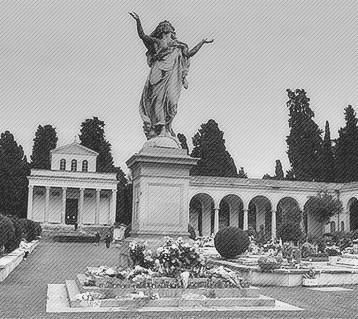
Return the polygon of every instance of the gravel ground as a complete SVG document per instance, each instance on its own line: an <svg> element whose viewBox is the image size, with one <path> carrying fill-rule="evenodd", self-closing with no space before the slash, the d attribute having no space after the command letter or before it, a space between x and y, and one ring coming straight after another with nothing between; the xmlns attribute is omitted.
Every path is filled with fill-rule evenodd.
<svg viewBox="0 0 358 319"><path fill-rule="evenodd" d="M161 312L149 313L78 313L58 314L46 313L47 284L62 284L68 279L75 279L76 274L84 272L87 266L116 265L118 261L118 250L113 247L107 249L103 242L99 246L89 243L58 243L47 241L43 241L30 256L15 269L6 280L0 283L0 319L17 318L32 318L36 319L49 318L133 318L137 319L152 318L183 318L187 319L210 318L248 318L252 319L261 318L358 318L358 286L344 286L352 290L346 291L317 291L302 287L267 287L261 288L261 293L266 296L271 297L304 309L304 311L296 312L228 312L206 313L194 312L190 313L186 312L165 313Z"/></svg>

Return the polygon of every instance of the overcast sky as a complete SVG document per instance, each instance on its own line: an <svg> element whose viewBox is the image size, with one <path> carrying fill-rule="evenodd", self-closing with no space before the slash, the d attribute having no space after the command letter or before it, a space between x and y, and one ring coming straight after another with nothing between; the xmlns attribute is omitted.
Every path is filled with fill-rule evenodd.
<svg viewBox="0 0 358 319"><path fill-rule="evenodd" d="M138 109L140 97L149 69L146 63L145 48L136 33L135 21L128 15L128 11L136 11L141 18L145 32L149 34L161 20L168 20L174 25L179 39L192 47L204 37L215 38L215 43L204 47L191 61L188 90L183 90L179 101L178 112L173 124L174 130L185 134L189 141L202 124L212 118L217 121L226 141L226 145L238 168L243 166L250 177L261 178L265 173L274 174L275 160L280 158L286 171L289 167L285 138L289 133L286 89L304 88L308 93L317 124L323 129L326 119L330 122L332 139L337 137L338 129L344 125L344 109L349 103L358 110L358 1L338 0L276 1L252 0L248 1L198 0L157 1L83 0L52 0L30 1L0 0L0 132L10 131L29 157L31 153L34 135L39 125L51 124L56 128L59 139L58 146L72 142L79 133L80 125L85 119L97 116L106 123L106 138L111 143L115 164L126 170L125 160L140 150L145 141Z"/></svg>

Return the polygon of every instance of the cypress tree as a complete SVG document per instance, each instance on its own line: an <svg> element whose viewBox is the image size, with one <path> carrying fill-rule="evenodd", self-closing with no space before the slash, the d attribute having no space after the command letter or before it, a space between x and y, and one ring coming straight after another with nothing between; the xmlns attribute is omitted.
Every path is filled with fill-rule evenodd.
<svg viewBox="0 0 358 319"><path fill-rule="evenodd" d="M114 164L113 157L111 151L111 144L105 139L105 135L104 131L105 123L97 118L98 117L93 117L93 119L87 119L81 124L81 128L79 137L81 145L89 148L99 153L97 160L97 168L96 166L98 172L115 172L116 170Z"/></svg>
<svg viewBox="0 0 358 319"><path fill-rule="evenodd" d="M0 143L0 213L18 216L19 217L26 217L27 213L27 206L28 184L27 176L30 174L30 168L23 150L22 146L19 146L16 142L13 135L8 131L1 134Z"/></svg>
<svg viewBox="0 0 358 319"><path fill-rule="evenodd" d="M42 169L50 170L51 166L51 162L50 151L56 148L58 139L56 131L51 125L47 125L43 126L39 125L34 137L33 142L34 142L32 150L32 154L30 158L31 160L31 168Z"/></svg>
<svg viewBox="0 0 358 319"><path fill-rule="evenodd" d="M193 143L194 147L191 156L201 159L198 162L197 166L193 167L191 171L191 175L213 176L230 177L238 177L237 170L234 161L228 151L226 150L225 141L223 137L224 133L219 128L217 123L211 119L206 123L201 125L201 127L193 138Z"/></svg>
<svg viewBox="0 0 358 319"><path fill-rule="evenodd" d="M91 149L99 153L97 160L97 172L111 172L115 173L118 181L117 190L117 202L116 221L121 220L122 216L131 215L131 200L126 198L128 191L128 182L123 170L119 167L115 167L113 157L111 150L111 145L105 138L105 133L104 131L105 123L94 116L93 119L86 119L81 125L81 129L79 137L81 144L82 145Z"/></svg>
<svg viewBox="0 0 358 319"><path fill-rule="evenodd" d="M285 179L284 177L284 173L282 167L281 161L280 160L276 160L275 169L275 174L276 175L272 176L267 173L261 178L264 179L272 179L281 180Z"/></svg>
<svg viewBox="0 0 358 319"><path fill-rule="evenodd" d="M285 179L284 178L284 174L281 161L280 160L276 160L275 172L275 176L274 179L281 180Z"/></svg>
<svg viewBox="0 0 358 319"><path fill-rule="evenodd" d="M178 132L177 137L181 145L182 150L183 149L186 149L187 151L188 156L189 154L189 148L187 142L186 136L183 134L179 133Z"/></svg>
<svg viewBox="0 0 358 319"><path fill-rule="evenodd" d="M289 110L289 120L290 134L286 140L288 147L287 154L293 170L295 179L303 181L313 181L319 179L318 168L318 158L322 143L321 131L313 119L314 113L311 109L309 103L310 99L306 95L306 91L298 89L294 91L288 90L288 99L287 106Z"/></svg>
<svg viewBox="0 0 358 319"><path fill-rule="evenodd" d="M334 182L335 180L335 169L334 156L333 152L331 139L330 134L329 123L330 122L326 121L325 129L325 133L323 141L321 150L319 156L319 165L318 169L319 173L319 179L317 180L324 182Z"/></svg>
<svg viewBox="0 0 358 319"><path fill-rule="evenodd" d="M358 131L356 114L352 106L348 105L345 109L345 116L346 126L339 130L339 136L337 140L335 151L336 161L336 182L347 182L358 181Z"/></svg>

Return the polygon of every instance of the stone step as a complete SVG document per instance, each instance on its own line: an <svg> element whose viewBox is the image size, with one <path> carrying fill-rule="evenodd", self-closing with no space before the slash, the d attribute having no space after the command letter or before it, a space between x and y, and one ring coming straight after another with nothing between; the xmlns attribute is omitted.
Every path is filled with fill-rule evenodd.
<svg viewBox="0 0 358 319"><path fill-rule="evenodd" d="M247 308L256 307L275 308L275 300L267 297L260 297L258 298L213 298L199 299L169 298L156 299L154 300L142 298L136 298L132 299L128 298L104 299L98 301L98 307L115 307L138 308L144 307L163 308L167 307L190 308L223 308L242 307Z"/></svg>
<svg viewBox="0 0 358 319"><path fill-rule="evenodd" d="M100 237L103 241L106 235L112 235L112 227L108 226L79 226L77 230L74 230L74 225L58 225L42 224L42 238L47 239L52 239L57 236L64 236L66 235L79 237L88 235L89 236L94 236L97 231L100 235Z"/></svg>
<svg viewBox="0 0 358 319"><path fill-rule="evenodd" d="M185 291L181 289L153 289L152 291L163 295L163 291L170 290L174 292L180 291L180 295L169 293L165 293L166 297L158 299L135 298L135 294L131 294L132 298L127 297L131 290L119 288L113 289L108 288L88 287L81 285L86 275L80 274L77 277L77 281L73 280L67 280L66 285L70 301L71 307L90 307L91 305L76 299L76 294L87 292L98 292L107 295L117 295L117 297L98 300L97 305L100 307L123 307L130 308L153 307L159 308L164 307L185 307L189 308L194 307L210 308L241 307L260 307L271 308L275 307L275 300L270 298L259 295L259 289L254 287L244 290L237 289L237 294L230 295L228 292L229 289L216 289L223 291L215 298L207 298L203 296L201 289L189 289ZM119 290L122 289L126 294L117 293L113 290ZM83 287L80 290L79 286ZM106 290L111 290L110 292Z"/></svg>
<svg viewBox="0 0 358 319"><path fill-rule="evenodd" d="M65 284L48 284L47 296L46 311L47 313L58 312L63 312L65 308L66 309L70 309L70 306L67 292Z"/></svg>
<svg viewBox="0 0 358 319"><path fill-rule="evenodd" d="M76 295L80 294L80 291L75 280L66 280L65 282L67 294L68 295L69 303L71 308L76 308L81 307L81 301L77 299Z"/></svg>

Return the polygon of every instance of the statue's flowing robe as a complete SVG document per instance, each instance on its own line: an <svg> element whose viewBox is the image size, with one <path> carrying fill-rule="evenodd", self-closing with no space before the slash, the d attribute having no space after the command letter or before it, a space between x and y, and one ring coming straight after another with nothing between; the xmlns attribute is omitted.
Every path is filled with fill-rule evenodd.
<svg viewBox="0 0 358 319"><path fill-rule="evenodd" d="M144 87L140 103L140 114L144 123L154 128L158 126L165 126L167 130L171 135L175 135L171 127L171 124L177 112L178 101L183 84L189 68L188 46L178 41L174 41L165 48L154 48L154 50L147 52L148 63L151 68Z"/></svg>

